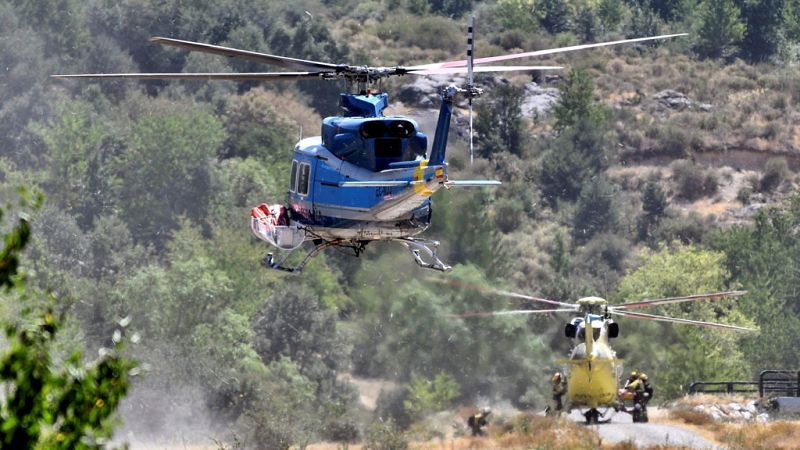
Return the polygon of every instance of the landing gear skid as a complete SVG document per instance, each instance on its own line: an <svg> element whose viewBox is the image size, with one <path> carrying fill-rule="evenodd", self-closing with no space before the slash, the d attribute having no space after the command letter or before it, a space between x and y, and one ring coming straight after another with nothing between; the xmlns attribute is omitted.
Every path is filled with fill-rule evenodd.
<svg viewBox="0 0 800 450"><path fill-rule="evenodd" d="M608 407L601 413L597 408L591 408L582 414L586 420L586 425L595 425L603 423L609 423L613 417L618 411L616 407Z"/></svg>
<svg viewBox="0 0 800 450"><path fill-rule="evenodd" d="M314 248L310 250L299 264L294 267L287 267L284 264L294 251L289 252L278 262L276 262L273 254L269 253L263 258L261 262L264 267L288 273L300 274L308 261L322 251L330 247L341 246L349 248L354 252L355 256L359 256L363 251L368 241L356 241L342 240L326 241L316 240ZM412 238L397 238L392 240L402 243L412 254L415 261L420 267L445 272L451 271L452 267L442 262L437 255L438 241L434 241ZM420 255L423 251L427 258L433 259L433 262L428 262Z"/></svg>
<svg viewBox="0 0 800 450"><path fill-rule="evenodd" d="M587 411L584 415L586 422L587 425L595 425L599 423L600 416L600 412L597 409L593 408Z"/></svg>
<svg viewBox="0 0 800 450"><path fill-rule="evenodd" d="M279 262L275 262L273 254L269 252L261 261L263 267L294 274L300 274L308 261L324 249L335 246L341 245L345 242L341 240L336 241L328 241L317 243L313 249L309 251L300 263L294 267L288 267L284 266L285 261L290 257L293 252L292 250L284 256Z"/></svg>
<svg viewBox="0 0 800 450"><path fill-rule="evenodd" d="M398 238L394 240L399 242L405 246L413 255L416 263L421 267L444 272L450 272L452 267L444 263L438 258L437 253L439 242L414 238ZM432 263L424 261L420 254L422 250L427 256L433 259Z"/></svg>

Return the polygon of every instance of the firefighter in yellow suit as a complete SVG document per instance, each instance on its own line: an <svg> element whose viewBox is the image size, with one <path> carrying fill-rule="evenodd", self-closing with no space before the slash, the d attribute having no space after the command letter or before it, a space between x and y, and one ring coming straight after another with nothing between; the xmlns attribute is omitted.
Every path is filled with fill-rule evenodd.
<svg viewBox="0 0 800 450"><path fill-rule="evenodd" d="M553 400L555 403L555 408L558 415L563 409L563 405L562 398L566 391L566 385L563 374L560 372L555 372L551 379Z"/></svg>
<svg viewBox="0 0 800 450"><path fill-rule="evenodd" d="M491 409L488 407L484 407L481 411L475 414L471 415L468 419L467 423L471 430L473 436L482 436L486 433L481 429L488 424L487 418L491 413Z"/></svg>

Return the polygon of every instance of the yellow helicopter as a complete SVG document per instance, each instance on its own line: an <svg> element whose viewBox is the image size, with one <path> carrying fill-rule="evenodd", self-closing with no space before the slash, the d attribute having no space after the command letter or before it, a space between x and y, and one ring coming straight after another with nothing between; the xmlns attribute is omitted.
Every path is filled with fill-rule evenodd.
<svg viewBox="0 0 800 450"><path fill-rule="evenodd" d="M609 410L616 412L623 408L619 385L623 360L617 358L616 352L610 347L609 340L619 336L619 326L611 316L616 316L741 331L756 331L749 328L734 325L678 318L637 312L632 310L645 307L696 301L710 301L745 295L748 291L731 291L647 300L610 306L605 299L598 297L584 297L573 303L562 302L505 291L472 286L466 286L485 292L548 304L558 308L550 309L529 309L466 313L455 315L461 318L528 314L579 313L564 328L565 337L573 340L574 346L568 359L555 361L559 365L564 366L567 378L565 411L580 409L583 413L587 424L595 424L610 419Z"/></svg>

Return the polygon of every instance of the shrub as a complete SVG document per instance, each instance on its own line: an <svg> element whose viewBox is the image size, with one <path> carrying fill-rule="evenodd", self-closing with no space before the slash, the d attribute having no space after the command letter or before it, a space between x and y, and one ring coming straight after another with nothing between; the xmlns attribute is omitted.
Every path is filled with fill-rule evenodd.
<svg viewBox="0 0 800 450"><path fill-rule="evenodd" d="M439 16L431 15L426 17L400 16L386 23L389 25L378 30L378 37L384 40L393 40L408 46L415 46L425 49L440 49L450 53L457 53L464 46L464 37L458 25L453 20Z"/></svg>
<svg viewBox="0 0 800 450"><path fill-rule="evenodd" d="M782 157L777 157L775 158L770 158L767 162L761 179L759 183L759 190L762 192L770 192L777 188L784 180L790 172L786 159Z"/></svg>
<svg viewBox="0 0 800 450"><path fill-rule="evenodd" d="M753 191L752 187L748 186L743 186L738 192L736 197L737 201L741 202L744 206L750 203L750 196L752 195Z"/></svg>
<svg viewBox="0 0 800 450"><path fill-rule="evenodd" d="M408 387L409 397L403 403L406 410L412 415L417 415L440 411L446 409L450 404L452 400L460 395L460 386L452 376L444 372L439 372L432 381L421 377L412 376L412 380Z"/></svg>
<svg viewBox="0 0 800 450"><path fill-rule="evenodd" d="M695 212L691 212L685 217L679 215L671 216L662 220L660 224L653 233L655 242L670 242L677 240L685 244L689 244L702 242L707 232L710 228L706 220L702 216Z"/></svg>
<svg viewBox="0 0 800 450"><path fill-rule="evenodd" d="M573 236L576 240L585 242L598 232L615 230L619 222L618 206L615 201L616 192L613 186L601 178L591 181L585 185L581 191L576 204L576 210L573 220Z"/></svg>
<svg viewBox="0 0 800 450"><path fill-rule="evenodd" d="M514 231L521 225L524 213L524 207L519 199L509 198L502 198L497 201L495 205L495 223L500 231L504 233L508 233Z"/></svg>
<svg viewBox="0 0 800 450"><path fill-rule="evenodd" d="M705 170L693 162L688 160L677 160L670 165L673 171L672 179L674 183L677 196L688 200L695 200L704 196L710 196L717 192L719 180L716 174L713 170Z"/></svg>
<svg viewBox="0 0 800 450"><path fill-rule="evenodd" d="M378 420L382 422L390 422L402 429L406 429L411 425L412 419L411 415L405 410L404 403L409 399L409 393L407 389L397 388L398 389L384 390L382 389L376 402L376 408L375 413Z"/></svg>
<svg viewBox="0 0 800 450"><path fill-rule="evenodd" d="M679 126L670 126L660 132L662 151L667 155L674 157L680 158L688 156L691 152L691 150L700 148L702 143L699 137L691 131Z"/></svg>
<svg viewBox="0 0 800 450"><path fill-rule="evenodd" d="M397 426L391 421L385 422L375 421L369 428L366 433L364 445L364 450L404 450L408 449L408 442L403 432L399 430Z"/></svg>

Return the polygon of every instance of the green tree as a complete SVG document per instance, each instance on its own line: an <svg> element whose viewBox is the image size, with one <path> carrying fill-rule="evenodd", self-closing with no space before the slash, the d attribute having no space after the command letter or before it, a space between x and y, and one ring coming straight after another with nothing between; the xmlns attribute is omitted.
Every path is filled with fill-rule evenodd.
<svg viewBox="0 0 800 450"><path fill-rule="evenodd" d="M122 215L138 242L152 242L162 249L171 233L178 225L177 217L184 215L199 224L204 224L211 191L211 171L213 159L221 147L225 134L221 124L217 118L199 108L192 108L185 112L163 111L144 116L135 123L128 148L115 160L113 171L120 181L115 187L118 200L124 211Z"/></svg>
<svg viewBox="0 0 800 450"><path fill-rule="evenodd" d="M525 140L524 125L521 110L521 106L524 95L524 89L510 84L500 84L491 90L488 101L482 105L475 123L475 130L477 134L477 140L478 154L487 158L502 151L507 151L520 156L525 146Z"/></svg>
<svg viewBox="0 0 800 450"><path fill-rule="evenodd" d="M57 110L56 116L45 125L37 125L33 127L39 137L43 140L49 151L49 182L52 202L78 218L79 225L85 229L91 226L95 216L105 209L113 208L112 189L115 179L108 167L113 155L107 141L108 129L92 118L93 112L88 104L80 102L69 102L61 105Z"/></svg>
<svg viewBox="0 0 800 450"><path fill-rule="evenodd" d="M459 386L455 379L451 376L444 372L440 372L432 379L428 379L412 375L410 383L407 387L408 393L408 399L404 401L404 407L411 416L424 416L428 414L441 411L450 407L452 401L460 395Z"/></svg>
<svg viewBox="0 0 800 450"><path fill-rule="evenodd" d="M559 134L557 138L549 143L543 158L538 182L545 200L555 206L558 200L576 200L587 180L606 169L610 161L606 136L607 132L606 126L608 111L603 107L593 103L593 84L587 71L574 69L561 87L561 97L558 104L553 108L554 127Z"/></svg>
<svg viewBox="0 0 800 450"><path fill-rule="evenodd" d="M397 269L396 258L386 257L365 266L354 281L358 285L373 280L368 288L359 291L357 302L363 310L373 311L365 317L364 332L354 347L356 364L370 376L389 376L404 381L414 376L430 380L442 371L453 377L469 400L497 395L519 404L543 399L540 387L531 385L529 379L544 376L540 363L549 351L538 337L543 321L527 322L525 317L505 317L498 320L482 320L478 318L455 318L448 315L491 309L490 304L498 300L477 289L494 286L476 266L456 266L453 271L453 284L424 284L395 273ZM418 348L427 348L423 353Z"/></svg>
<svg viewBox="0 0 800 450"><path fill-rule="evenodd" d="M697 33L697 41L695 45L695 50L700 56L710 58L730 57L734 54L746 31L746 26L740 19L741 14L739 9L733 0L706 0L701 3L699 14L699 23Z"/></svg>
<svg viewBox="0 0 800 450"><path fill-rule="evenodd" d="M253 324L255 335L254 345L256 350L266 364L283 357L289 358L296 363L300 372L314 381L319 382L324 380L331 381L335 379L335 372L340 366L347 350L343 339L336 332L336 316L333 311L323 309L318 298L305 290L296 288L279 290L272 295L254 319Z"/></svg>
<svg viewBox="0 0 800 450"><path fill-rule="evenodd" d="M740 46L744 58L751 62L763 62L776 55L780 48L782 36L779 31L783 22L783 14L784 0L737 0L737 4L741 10L743 22L746 26L746 31Z"/></svg>
<svg viewBox="0 0 800 450"><path fill-rule="evenodd" d="M543 11L543 16L540 21L541 26L552 34L560 33L568 31L571 25L572 17L572 13L570 9L570 5L564 0L542 0L540 4Z"/></svg>
<svg viewBox="0 0 800 450"><path fill-rule="evenodd" d="M625 320L617 350L630 367L642 369L650 374L660 394L667 398L685 393L690 383L697 380L720 380L750 378L750 355L745 353L741 345L744 335L738 332L703 328L677 324L663 324L646 321ZM704 250L691 246L671 250L664 248L656 252L644 250L641 255L643 264L623 279L615 297L625 302L649 298L655 298L724 291L730 275L725 266L725 254L717 251ZM646 312L689 319L732 323L743 326L752 325L734 299L717 302L695 302L691 306L681 305L654 307ZM659 335L657 341L650 338Z"/></svg>
<svg viewBox="0 0 800 450"><path fill-rule="evenodd" d="M665 21L681 20L684 14L691 12L691 7L694 4L689 1L685 0L649 0L650 7Z"/></svg>
<svg viewBox="0 0 800 450"><path fill-rule="evenodd" d="M652 228L658 225L662 217L666 214L667 202L666 195L656 179L650 179L646 184L642 196L642 206L643 214L638 218L637 226L640 240L647 240L651 235Z"/></svg>
<svg viewBox="0 0 800 450"><path fill-rule="evenodd" d="M601 24L602 24L603 34L616 31L619 27L627 11L626 6L623 0L600 0L597 14Z"/></svg>
<svg viewBox="0 0 800 450"><path fill-rule="evenodd" d="M607 111L602 107L594 104L593 100L594 86L588 71L573 68L564 83L559 87L561 92L560 100L553 109L553 116L555 120L554 128L558 131L562 131L567 128L573 127L582 122L590 122L594 124L599 124L607 120Z"/></svg>
<svg viewBox="0 0 800 450"><path fill-rule="evenodd" d="M627 35L632 38L636 37L651 36L659 35L661 30L661 20L651 6L650 1L646 0L632 7L631 12L630 21L627 28Z"/></svg>
<svg viewBox="0 0 800 450"><path fill-rule="evenodd" d="M533 31L539 28L538 24L540 19L535 0L498 0L495 13L495 18L507 29L516 29L524 31Z"/></svg>
<svg viewBox="0 0 800 450"><path fill-rule="evenodd" d="M586 242L599 232L612 231L616 229L619 223L618 207L615 201L616 193L612 185L601 176L584 184L576 203L576 210L573 220L573 237L580 242Z"/></svg>
<svg viewBox="0 0 800 450"><path fill-rule="evenodd" d="M586 183L609 166L610 160L605 126L591 121L582 121L564 131L556 139L549 143L542 160L539 176L537 181L542 191L543 199L552 205L557 205L559 200L575 201Z"/></svg>
<svg viewBox="0 0 800 450"><path fill-rule="evenodd" d="M473 0L427 0L430 6L431 11L453 17L459 17L472 9Z"/></svg>
<svg viewBox="0 0 800 450"><path fill-rule="evenodd" d="M17 320L3 320L8 345L0 355L0 379L6 388L6 394L0 401L0 446L17 449L51 448L56 449L101 449L113 433L113 415L130 387L130 377L135 373L136 363L122 356L123 344L122 328L127 324L127 320L122 322L112 338L113 348L107 350L96 360L86 364L80 351L74 351L61 363L56 357L56 340L65 318L54 311L55 299L49 296L44 302L49 305L41 310L33 307L28 315ZM0 255L0 295L4 301L15 301L35 305L35 298L45 296L33 287L27 285L26 277L19 271L19 258L30 236L30 228L26 219L20 219L3 238L4 246Z"/></svg>
<svg viewBox="0 0 800 450"><path fill-rule="evenodd" d="M254 156L271 165L278 165L284 173L288 173L289 164L288 151L292 148L295 138L300 135L297 127L281 115L264 90L257 88L240 95L231 98L225 115L224 122L228 137L222 157L238 157L245 158L249 156Z"/></svg>
<svg viewBox="0 0 800 450"><path fill-rule="evenodd" d="M587 5L580 8L576 14L575 25L575 31L580 37L583 42L594 42L599 32L597 20L597 16L594 9L591 6Z"/></svg>
<svg viewBox="0 0 800 450"><path fill-rule="evenodd" d="M712 247L727 254L726 266L730 273L731 282L740 283L750 294L741 302L743 311L753 318L761 331L759 336L752 336L745 340L745 348L754 369L775 368L792 368L800 365L800 358L794 348L800 337L800 307L795 294L800 286L800 241L794 231L800 222L800 200L794 198L790 206L770 211L759 211L751 226L739 226L717 233L712 240Z"/></svg>

